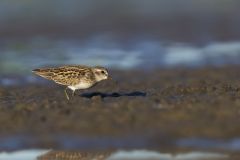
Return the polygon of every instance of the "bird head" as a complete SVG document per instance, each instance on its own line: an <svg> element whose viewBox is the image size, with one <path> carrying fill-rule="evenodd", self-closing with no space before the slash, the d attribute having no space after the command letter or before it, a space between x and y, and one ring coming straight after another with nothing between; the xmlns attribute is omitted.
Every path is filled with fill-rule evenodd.
<svg viewBox="0 0 240 160"><path fill-rule="evenodd" d="M94 74L97 81L100 81L108 79L109 77L107 69L106 69L102 67L95 67L92 69Z"/></svg>

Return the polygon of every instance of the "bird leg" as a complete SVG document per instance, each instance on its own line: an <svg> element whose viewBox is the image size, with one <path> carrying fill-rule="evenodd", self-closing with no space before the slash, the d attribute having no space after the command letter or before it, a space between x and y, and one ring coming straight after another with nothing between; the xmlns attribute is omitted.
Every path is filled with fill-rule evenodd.
<svg viewBox="0 0 240 160"><path fill-rule="evenodd" d="M72 97L76 96L75 95L75 90L73 90L72 93Z"/></svg>
<svg viewBox="0 0 240 160"><path fill-rule="evenodd" d="M67 91L68 87L66 87L64 91L65 93L65 97L66 95L67 100L69 100L69 97Z"/></svg>

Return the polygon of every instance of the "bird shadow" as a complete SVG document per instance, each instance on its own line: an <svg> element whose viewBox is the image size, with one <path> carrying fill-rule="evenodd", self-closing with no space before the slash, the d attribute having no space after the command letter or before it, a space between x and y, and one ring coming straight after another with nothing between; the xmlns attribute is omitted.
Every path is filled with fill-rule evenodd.
<svg viewBox="0 0 240 160"><path fill-rule="evenodd" d="M124 97L146 97L147 93L146 95L146 92L136 91L132 92L126 93L120 93L116 92L108 93L96 92L84 93L80 94L81 97L88 98L90 99L96 96L100 96L102 98L113 97L111 98Z"/></svg>

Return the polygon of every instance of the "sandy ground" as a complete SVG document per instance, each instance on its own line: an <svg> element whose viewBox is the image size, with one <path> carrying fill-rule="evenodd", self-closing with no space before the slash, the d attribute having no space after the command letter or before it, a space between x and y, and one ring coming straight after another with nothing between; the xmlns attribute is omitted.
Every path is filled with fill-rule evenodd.
<svg viewBox="0 0 240 160"><path fill-rule="evenodd" d="M39 138L63 134L90 137L116 137L133 136L138 135L151 137L150 141L156 146L175 139L187 137L200 137L216 139L231 139L240 136L240 81L239 67L233 66L221 68L187 69L166 69L150 71L112 71L111 73L114 79L118 81L117 85L109 79L88 90L78 91L76 96L72 97L70 101L66 100L62 87L53 83L39 84L35 84L20 86L4 87L0 87L0 136L5 137L11 135L33 135ZM46 140L41 143L40 146L55 145ZM32 146L37 145L32 142Z"/></svg>

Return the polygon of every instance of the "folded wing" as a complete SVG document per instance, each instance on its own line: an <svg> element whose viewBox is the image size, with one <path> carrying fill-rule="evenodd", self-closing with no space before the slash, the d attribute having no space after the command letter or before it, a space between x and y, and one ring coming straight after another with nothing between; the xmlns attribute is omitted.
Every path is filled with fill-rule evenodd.
<svg viewBox="0 0 240 160"><path fill-rule="evenodd" d="M49 80L52 80L59 84L68 86L70 85L74 85L78 84L81 80L85 79L89 79L94 78L91 69L87 67L77 66L64 66L62 67L57 68L53 68L37 69L33 70L34 73L40 76Z"/></svg>

